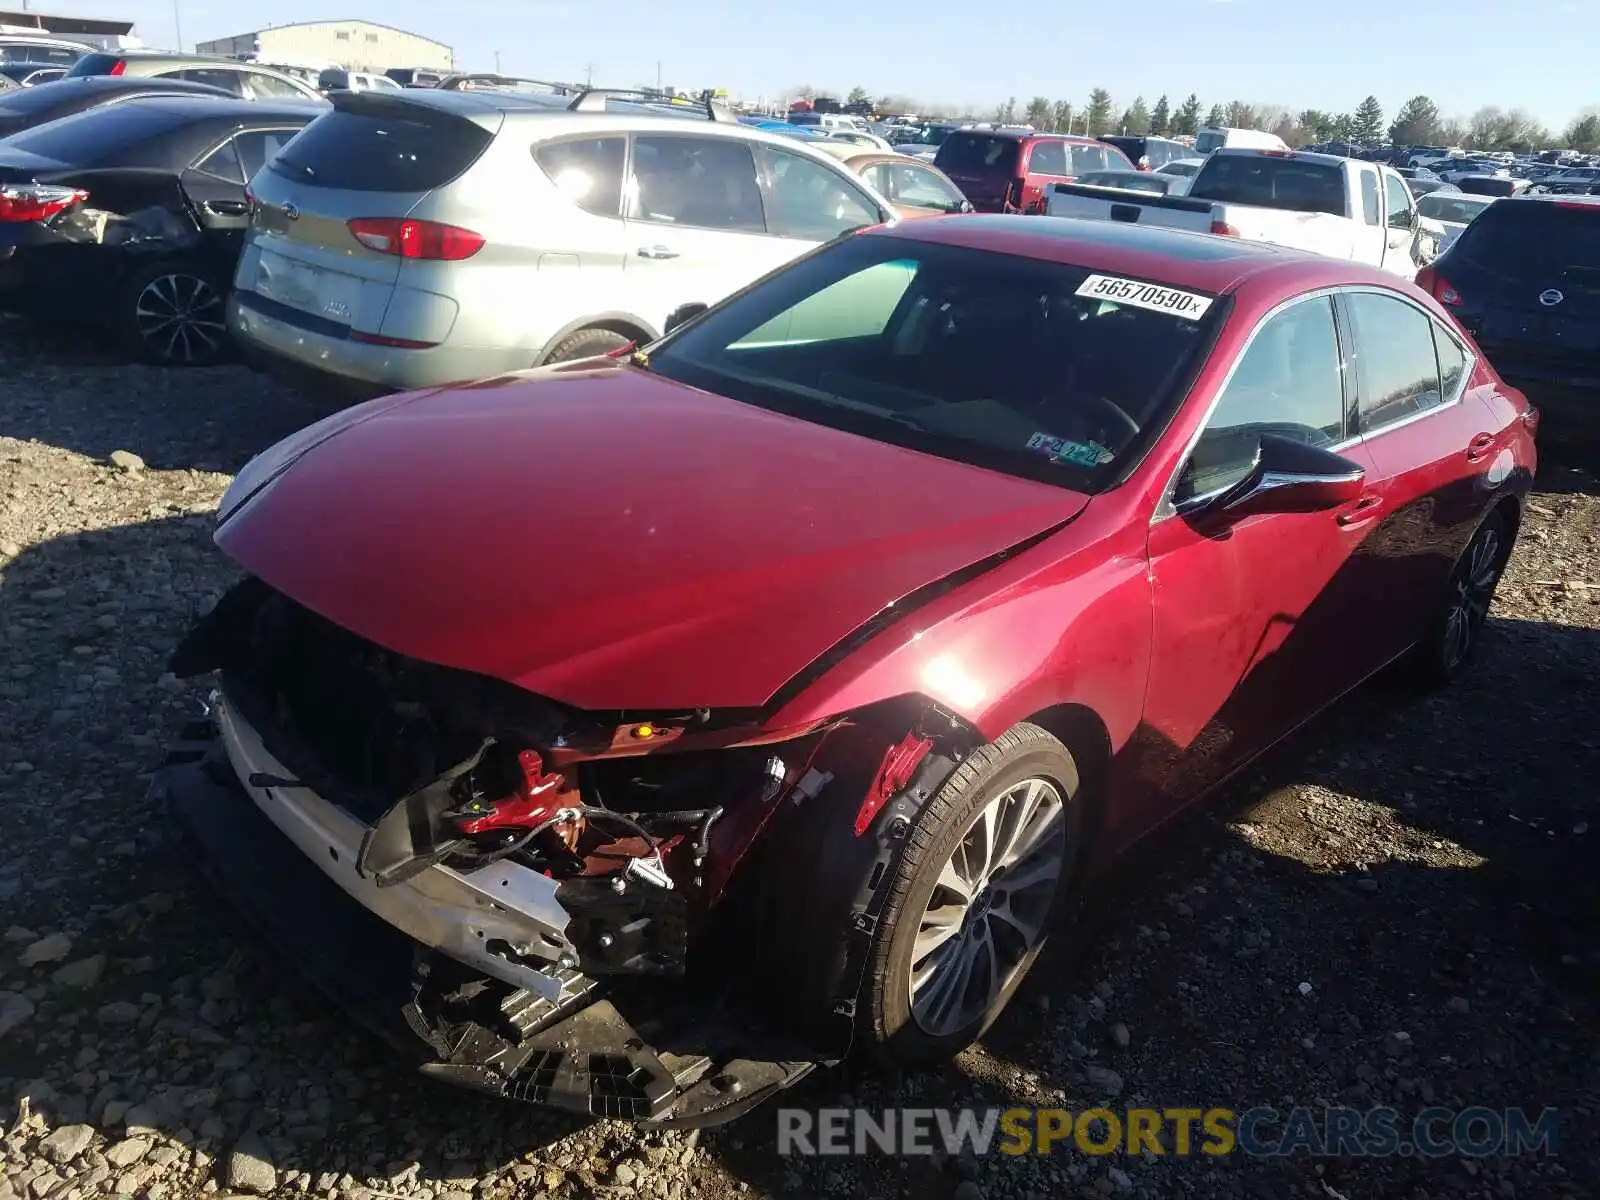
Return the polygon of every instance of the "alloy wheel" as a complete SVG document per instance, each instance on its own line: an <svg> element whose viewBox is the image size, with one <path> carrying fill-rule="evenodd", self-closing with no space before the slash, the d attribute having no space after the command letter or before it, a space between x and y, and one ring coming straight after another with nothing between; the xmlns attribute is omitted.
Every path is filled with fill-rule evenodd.
<svg viewBox="0 0 1600 1200"><path fill-rule="evenodd" d="M1037 776L1015 784L987 803L972 821L941 870L919 924L909 967L912 1018L931 1037L946 1037L981 1018L1021 964L1043 938L1067 857L1066 806L1056 784Z"/></svg>
<svg viewBox="0 0 1600 1200"><path fill-rule="evenodd" d="M223 297L217 289L201 277L180 273L170 273L151 279L138 294L135 303L135 319L139 335L155 356L166 362L191 363L210 360L221 350L226 336Z"/></svg>
<svg viewBox="0 0 1600 1200"><path fill-rule="evenodd" d="M1481 529L1457 567L1452 583L1445 623L1443 651L1446 667L1453 671L1470 656L1489 609L1501 570L1501 538L1498 530L1492 526Z"/></svg>

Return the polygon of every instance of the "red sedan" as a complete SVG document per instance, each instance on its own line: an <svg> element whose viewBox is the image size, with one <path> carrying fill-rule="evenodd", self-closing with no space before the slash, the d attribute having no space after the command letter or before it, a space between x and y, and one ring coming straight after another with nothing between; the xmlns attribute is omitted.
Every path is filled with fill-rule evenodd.
<svg viewBox="0 0 1600 1200"><path fill-rule="evenodd" d="M370 402L311 427L252 461L224 499L216 542L248 575L176 652L177 673L222 672L214 703L157 780L227 889L349 1006L420 1052L431 1074L502 1095L649 1122L724 1120L855 1045L907 1064L953 1056L1000 1013L1083 878L1363 680L1402 659L1425 680L1447 682L1471 661L1535 471L1535 413L1431 297L1388 274L1258 244L1121 225L977 216L928 219L839 239L633 353Z"/></svg>

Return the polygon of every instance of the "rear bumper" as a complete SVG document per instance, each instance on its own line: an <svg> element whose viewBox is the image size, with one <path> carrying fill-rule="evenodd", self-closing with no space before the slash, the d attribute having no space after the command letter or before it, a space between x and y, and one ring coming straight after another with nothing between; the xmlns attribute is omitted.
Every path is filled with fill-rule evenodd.
<svg viewBox="0 0 1600 1200"><path fill-rule="evenodd" d="M325 323L309 316L304 323L290 321L253 303L250 293L235 293L228 305L228 328L247 361L310 390L335 392L358 400L397 391L417 390L487 377L532 366L525 351L453 347L447 344L425 349L408 349L367 344L324 330Z"/></svg>
<svg viewBox="0 0 1600 1200"><path fill-rule="evenodd" d="M733 1001L724 981L599 980L551 967L538 990L507 984L501 970L489 975L454 941L446 954L410 935L340 875L328 853L348 846L354 820L324 801L300 801L295 819L261 805L260 789L241 784L238 765L253 766L248 741L225 747L221 728L229 719L223 710L187 727L152 782L153 795L186 836L197 867L314 985L326 993L352 1022L378 1035L415 1063L422 1075L499 1097L661 1127L707 1126L729 1121L802 1078L822 1060L813 1050L765 1024L759 1009ZM418 888L395 884L408 925L421 913L447 914L466 893L438 897L436 877Z"/></svg>

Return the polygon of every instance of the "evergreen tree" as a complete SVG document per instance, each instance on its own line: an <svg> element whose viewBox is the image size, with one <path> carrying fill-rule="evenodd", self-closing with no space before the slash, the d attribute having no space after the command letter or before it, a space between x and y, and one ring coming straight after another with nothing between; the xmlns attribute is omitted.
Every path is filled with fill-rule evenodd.
<svg viewBox="0 0 1600 1200"><path fill-rule="evenodd" d="M1207 113L1204 123L1205 127L1214 128L1221 128L1226 126L1226 116L1224 107L1220 104L1213 104Z"/></svg>
<svg viewBox="0 0 1600 1200"><path fill-rule="evenodd" d="M1170 127L1170 133L1193 136L1199 128L1201 106L1196 95L1191 93L1177 111Z"/></svg>
<svg viewBox="0 0 1600 1200"><path fill-rule="evenodd" d="M1436 144L1440 119L1437 107L1426 95L1418 95L1407 101L1399 111L1389 130L1390 142L1397 147Z"/></svg>
<svg viewBox="0 0 1600 1200"><path fill-rule="evenodd" d="M1368 95L1360 104L1354 113L1351 129L1352 140L1364 146L1376 145L1381 139L1383 132L1383 110L1375 96Z"/></svg>
<svg viewBox="0 0 1600 1200"><path fill-rule="evenodd" d="M1112 131L1113 114L1111 94L1103 88L1096 88L1091 91L1087 113L1088 133L1092 136L1098 136Z"/></svg>
<svg viewBox="0 0 1600 1200"><path fill-rule="evenodd" d="M1152 135L1163 136L1169 132L1172 120L1168 97L1164 94L1159 97L1151 115L1149 131Z"/></svg>

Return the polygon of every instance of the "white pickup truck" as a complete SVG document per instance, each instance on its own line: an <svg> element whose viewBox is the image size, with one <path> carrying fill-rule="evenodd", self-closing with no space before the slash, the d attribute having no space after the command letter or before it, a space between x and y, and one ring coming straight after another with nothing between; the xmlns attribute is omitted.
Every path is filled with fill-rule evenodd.
<svg viewBox="0 0 1600 1200"><path fill-rule="evenodd" d="M1217 234L1280 245L1373 265L1411 279L1429 256L1432 240L1407 183L1393 168L1361 160L1308 152L1237 149L1220 149L1209 155L1184 196L1155 196L1073 184L1054 184L1045 209L1052 216L1108 220Z"/></svg>

